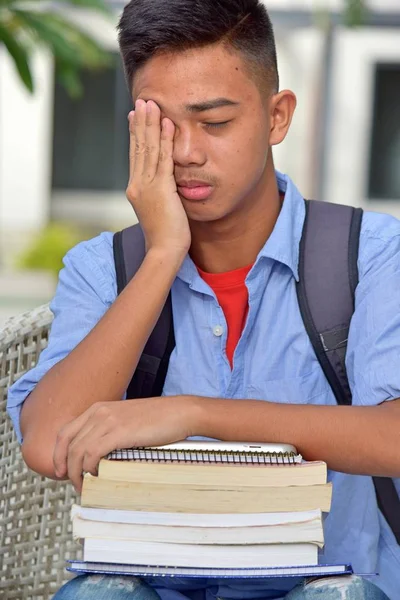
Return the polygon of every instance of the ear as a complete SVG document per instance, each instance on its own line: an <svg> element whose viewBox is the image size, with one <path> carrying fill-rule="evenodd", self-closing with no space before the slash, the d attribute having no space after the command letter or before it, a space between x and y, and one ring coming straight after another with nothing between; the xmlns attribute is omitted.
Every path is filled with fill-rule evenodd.
<svg viewBox="0 0 400 600"><path fill-rule="evenodd" d="M296 95L291 90L284 90L272 96L270 102L270 128L269 145L272 146L280 144L285 138L288 132L297 103Z"/></svg>

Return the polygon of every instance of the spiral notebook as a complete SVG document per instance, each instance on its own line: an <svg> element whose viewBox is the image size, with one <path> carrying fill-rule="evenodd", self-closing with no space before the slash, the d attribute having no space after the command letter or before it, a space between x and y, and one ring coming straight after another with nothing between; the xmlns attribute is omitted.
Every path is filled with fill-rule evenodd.
<svg viewBox="0 0 400 600"><path fill-rule="evenodd" d="M349 565L331 565L265 568L242 568L238 569L218 568L164 567L118 564L103 563L69 560L67 570L76 573L84 573L122 575L130 575L144 578L149 577L155 577L172 578L176 577L216 579L265 579L285 577L299 577L345 575L352 574L354 569Z"/></svg>
<svg viewBox="0 0 400 600"><path fill-rule="evenodd" d="M249 444L229 442L188 441L172 444L147 448L133 448L116 450L107 455L107 460L118 460L146 462L152 462L218 464L243 464L290 465L301 464L302 458L294 446L287 444Z"/></svg>

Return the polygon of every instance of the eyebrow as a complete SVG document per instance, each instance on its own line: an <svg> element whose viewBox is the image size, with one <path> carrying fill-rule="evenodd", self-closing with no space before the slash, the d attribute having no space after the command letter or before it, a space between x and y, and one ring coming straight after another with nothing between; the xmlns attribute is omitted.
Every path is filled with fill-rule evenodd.
<svg viewBox="0 0 400 600"><path fill-rule="evenodd" d="M212 100L191 104L185 105L185 109L187 112L194 113L203 112L222 107L229 106L238 106L239 102L232 101L226 98L218 98Z"/></svg>

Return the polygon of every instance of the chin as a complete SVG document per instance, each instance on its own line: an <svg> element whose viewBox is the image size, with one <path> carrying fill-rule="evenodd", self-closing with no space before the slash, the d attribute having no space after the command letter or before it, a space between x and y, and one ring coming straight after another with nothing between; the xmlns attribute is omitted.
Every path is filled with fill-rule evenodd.
<svg viewBox="0 0 400 600"><path fill-rule="evenodd" d="M201 223L202 222L209 223L223 220L231 215L234 211L232 207L222 206L216 202L211 198L203 201L192 202L182 199L184 208L189 221Z"/></svg>
<svg viewBox="0 0 400 600"><path fill-rule="evenodd" d="M227 217L229 213L225 211L217 210L211 207L207 207L203 205L204 206L199 206L197 210L192 208L193 209L186 209L186 213L188 218L190 222L201 222L208 223L220 221Z"/></svg>

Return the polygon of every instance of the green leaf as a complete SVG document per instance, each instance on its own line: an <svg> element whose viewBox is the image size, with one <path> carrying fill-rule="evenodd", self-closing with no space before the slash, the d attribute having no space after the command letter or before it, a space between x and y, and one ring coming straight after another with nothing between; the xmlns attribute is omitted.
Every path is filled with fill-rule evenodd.
<svg viewBox="0 0 400 600"><path fill-rule="evenodd" d="M344 14L344 21L347 26L352 27L363 25L365 22L367 14L367 8L364 0L346 0Z"/></svg>
<svg viewBox="0 0 400 600"><path fill-rule="evenodd" d="M33 94L34 86L31 70L29 64L29 59L27 49L13 36L10 33L2 23L0 23L0 43L3 43L7 49L13 61L22 81L27 89Z"/></svg>
<svg viewBox="0 0 400 600"><path fill-rule="evenodd" d="M79 75L79 70L76 68L68 64L61 61L57 61L56 64L56 76L58 80L63 86L69 94L71 98L78 98L82 96L83 92L83 87Z"/></svg>
<svg viewBox="0 0 400 600"><path fill-rule="evenodd" d="M94 68L101 67L108 65L110 60L110 54L99 44L88 35L84 33L66 19L59 15L45 12L29 12L24 10L16 9L15 14L20 20L34 35L38 39L48 46L56 58L66 63L80 67L90 67Z"/></svg>

